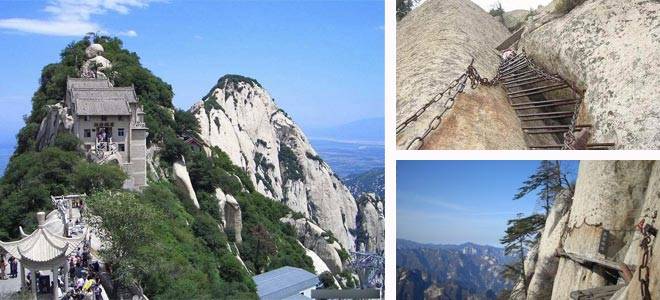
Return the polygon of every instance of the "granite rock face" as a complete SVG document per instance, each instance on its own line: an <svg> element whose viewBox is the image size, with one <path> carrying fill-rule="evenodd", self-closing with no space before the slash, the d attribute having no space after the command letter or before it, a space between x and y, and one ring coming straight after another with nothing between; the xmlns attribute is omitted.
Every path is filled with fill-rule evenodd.
<svg viewBox="0 0 660 300"><path fill-rule="evenodd" d="M178 187L183 190L188 198L198 210L200 207L199 203L192 185L188 171L184 159L173 162L173 178Z"/></svg>
<svg viewBox="0 0 660 300"><path fill-rule="evenodd" d="M513 31L521 26L526 20L531 11L527 10L512 10L514 11L505 12L502 16L502 21L505 27L511 31Z"/></svg>
<svg viewBox="0 0 660 300"><path fill-rule="evenodd" d="M554 253L559 246L569 253L621 263L634 267L631 282L615 294L611 299L641 299L640 291L639 270L643 253L640 243L642 235L635 227L642 218L656 228L660 225L650 217L660 209L660 163L653 161L581 161L575 191L572 200L565 194L558 197L548 218L540 241L534 269L528 289L528 299L570 299L570 293L574 291L605 286L624 282L623 278L613 278L599 267L588 268L564 257L556 257ZM660 296L660 269L654 267L660 258L660 244L654 238L649 246L652 250L650 258L650 276L649 289L652 299ZM604 255L598 251L603 230L609 231L610 237L605 247Z"/></svg>
<svg viewBox="0 0 660 300"><path fill-rule="evenodd" d="M660 3L649 0L621 1L613 0L588 0L563 15L553 12L560 1L556 0L543 9L526 24L527 29L518 45L538 64L549 70L557 73L583 90L588 119L593 125L593 140L600 142L614 142L617 149L660 149L660 94L658 73L660 73Z"/></svg>
<svg viewBox="0 0 660 300"><path fill-rule="evenodd" d="M397 124L400 124L422 107L438 93L446 89L449 84L465 72L472 59L475 59L474 65L482 77L494 78L501 59L495 48L511 34L505 26L471 1L453 0L425 1L397 24ZM471 115L465 116L450 109L445 114L437 132L431 133L436 136L423 144L426 149L483 149L487 148L510 149L522 149L525 145L519 123L512 109L505 109L496 103L506 104L507 100L503 92L485 91L483 86L473 90L468 85L464 90L465 94L456 101L454 108L460 107ZM417 136L421 135L426 129L433 117L445 110L445 97L428 108L426 113L397 135L397 148L404 148ZM488 134L493 123L504 123L506 139L495 139ZM486 124L479 122L468 122L475 116L497 118ZM456 127L446 123L452 118L454 123L471 125ZM487 98L487 103L481 100Z"/></svg>
<svg viewBox="0 0 660 300"><path fill-rule="evenodd" d="M358 231L356 243L358 251L375 252L384 249L385 234L384 223L384 212L383 201L378 200L374 194L364 193L357 199L358 205L358 214L357 218L358 224Z"/></svg>
<svg viewBox="0 0 660 300"><path fill-rule="evenodd" d="M203 100L195 104L190 111L198 118L201 128L201 137L208 146L221 148L227 154L234 164L244 169L254 184L257 191L285 204L293 210L299 212L326 231L330 231L347 250L355 250L355 237L353 233L357 230L357 221L358 209L355 199L327 164L317 154L302 131L284 111L278 108L268 92L255 80L235 75L228 75L221 78L218 83Z"/></svg>
<svg viewBox="0 0 660 300"><path fill-rule="evenodd" d="M67 109L60 104L56 104L47 106L48 113L42 120L36 139L37 143L37 148L40 150L53 144L58 133L63 132L70 132L73 126L73 118L67 114Z"/></svg>
<svg viewBox="0 0 660 300"><path fill-rule="evenodd" d="M343 270L343 263L338 252L343 248L337 242L330 239L325 231L315 224L304 218L295 219L291 217L287 217L280 220L284 223L291 224L296 230L299 241L303 244L306 249L309 249L315 253L322 260L329 270L336 274Z"/></svg>
<svg viewBox="0 0 660 300"><path fill-rule="evenodd" d="M541 240L537 247L536 255L534 255L535 266L529 277L529 285L527 291L527 297L530 299L548 299L551 295L554 282L554 275L557 271L559 260L555 254L557 249L560 245L561 237L565 230L569 215L568 212L573 196L571 191L565 190L556 197L554 204L548 216L542 233ZM527 258L530 259L532 255Z"/></svg>

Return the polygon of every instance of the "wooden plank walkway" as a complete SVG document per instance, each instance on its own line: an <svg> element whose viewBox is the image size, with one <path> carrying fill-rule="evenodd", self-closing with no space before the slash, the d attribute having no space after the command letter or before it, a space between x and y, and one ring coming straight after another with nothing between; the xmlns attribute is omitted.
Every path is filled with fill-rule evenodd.
<svg viewBox="0 0 660 300"><path fill-rule="evenodd" d="M570 293L571 299L578 300L609 300L617 291L626 286L627 285L621 284L619 285L613 285L601 287L592 288L583 290L574 291Z"/></svg>

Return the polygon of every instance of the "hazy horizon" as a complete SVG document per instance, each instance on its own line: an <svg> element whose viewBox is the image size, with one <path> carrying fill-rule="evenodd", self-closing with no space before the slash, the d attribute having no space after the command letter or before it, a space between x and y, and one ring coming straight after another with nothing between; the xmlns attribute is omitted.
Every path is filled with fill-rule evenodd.
<svg viewBox="0 0 660 300"><path fill-rule="evenodd" d="M535 200L535 193L513 201L513 196L522 184L538 167L539 161L397 161L397 239L401 238L422 243L459 245L467 242L498 247L502 247L498 240L503 236L507 226L507 220L515 218L518 213L528 214L541 211ZM576 177L578 163L574 161L564 161L563 166L570 170L569 181Z"/></svg>

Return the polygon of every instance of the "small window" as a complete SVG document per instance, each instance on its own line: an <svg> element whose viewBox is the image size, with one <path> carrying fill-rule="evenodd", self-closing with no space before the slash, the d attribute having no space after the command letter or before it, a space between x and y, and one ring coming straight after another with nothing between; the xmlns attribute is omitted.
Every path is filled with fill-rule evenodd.
<svg viewBox="0 0 660 300"><path fill-rule="evenodd" d="M124 128L118 128L117 135L121 137L125 136L124 135Z"/></svg>
<svg viewBox="0 0 660 300"><path fill-rule="evenodd" d="M84 129L84 137L86 138L90 138L91 136L91 130L89 129Z"/></svg>
<svg viewBox="0 0 660 300"><path fill-rule="evenodd" d="M107 121L107 116L101 116L101 120L103 121Z"/></svg>
<svg viewBox="0 0 660 300"><path fill-rule="evenodd" d="M120 152L124 152L125 150L125 144L118 144L118 151Z"/></svg>
<svg viewBox="0 0 660 300"><path fill-rule="evenodd" d="M123 120L123 116L118 116L117 119L118 121L122 121Z"/></svg>
<svg viewBox="0 0 660 300"><path fill-rule="evenodd" d="M83 120L85 121L89 121L89 116L83 116Z"/></svg>

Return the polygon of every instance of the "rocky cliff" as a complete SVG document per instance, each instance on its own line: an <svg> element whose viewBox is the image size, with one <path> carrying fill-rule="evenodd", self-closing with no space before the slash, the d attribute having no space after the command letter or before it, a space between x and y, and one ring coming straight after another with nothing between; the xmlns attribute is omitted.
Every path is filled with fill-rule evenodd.
<svg viewBox="0 0 660 300"><path fill-rule="evenodd" d="M570 198L563 196L558 198L547 220L537 252L533 256L534 265L528 292L528 299L569 299L570 292L616 284L625 284L611 299L641 299L639 274L643 253L640 243L644 235L635 227L641 219L657 228L658 224L651 216L660 209L660 164L653 161L584 161L580 164L574 197ZM597 265L589 267L568 258L555 256L557 247L582 256L625 264L631 268L632 276L629 283L625 283L625 276ZM660 296L660 272L657 262L660 258L660 244L651 238L649 264L649 283L648 288L652 299ZM603 251L599 251L602 232L606 230L611 235L602 245Z"/></svg>
<svg viewBox="0 0 660 300"><path fill-rule="evenodd" d="M300 128L282 109L278 108L274 101L268 93L256 80L234 75L229 75L221 78L204 99L193 106L190 111L196 115L201 127L201 137L208 146L217 146L229 155L232 162L245 170L259 192L284 203L293 210L302 214L325 231L329 231L345 249L352 250L356 249L356 233L359 229L358 219L359 209L352 195L327 164L317 154Z"/></svg>
<svg viewBox="0 0 660 300"><path fill-rule="evenodd" d="M586 119L593 123L593 141L614 142L619 149L656 149L660 147L660 106L656 105L660 94L658 74L660 70L660 25L660 2L648 0L625 1L609 0L588 0L573 8L566 3L577 2L556 0L529 19L525 25L526 29L519 45L536 62L552 72L556 72L583 90L587 114Z"/></svg>
<svg viewBox="0 0 660 300"><path fill-rule="evenodd" d="M471 1L456 0L426 1L397 23L397 125L418 110L435 95L446 88L450 83L464 73L472 58L476 59L474 65L483 77L491 78L495 76L500 60L496 47L510 35L507 28ZM465 93L456 100L453 108L448 110L439 126L440 130L434 131L424 144L424 148L477 149L526 149L523 134L514 112L507 104L506 96L501 90L494 88L479 88L475 91L466 86ZM434 116L446 109L444 99L429 107L424 115L397 135L397 146L404 149L414 137L422 134Z"/></svg>

